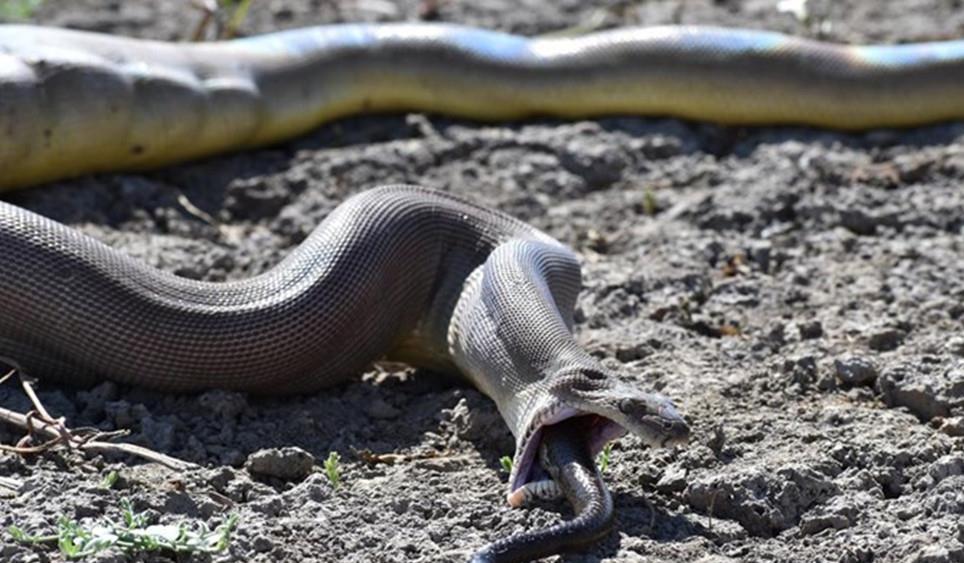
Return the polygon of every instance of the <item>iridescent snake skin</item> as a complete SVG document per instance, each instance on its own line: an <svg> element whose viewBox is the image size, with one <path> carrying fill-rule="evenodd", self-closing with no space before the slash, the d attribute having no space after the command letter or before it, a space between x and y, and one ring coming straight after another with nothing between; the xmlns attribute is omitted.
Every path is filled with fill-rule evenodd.
<svg viewBox="0 0 964 563"><path fill-rule="evenodd" d="M517 441L508 499L515 506L534 496L566 496L578 512L573 521L498 541L476 553L477 562L528 560L592 541L609 531L613 507L591 458L605 443L629 431L651 446L675 445L688 438L689 428L667 399L626 383L574 343L571 314L580 285L580 269L572 251L526 224L442 192L413 186L388 186L364 192L341 205L294 251L272 270L244 281L213 283L181 279L150 267L66 227L9 204L0 204L0 249L7 265L0 279L0 356L33 374L75 382L105 378L174 391L226 388L266 393L303 392L338 383L382 356L463 375L494 401ZM669 115L732 124L795 123L846 129L921 124L964 117L964 41L892 46L836 46L772 33L708 28L624 29L570 38L530 39L450 25L394 24L324 26L214 44L170 44L27 26L0 26L0 187L11 188L98 171L145 169L225 151L269 144L308 131L322 122L360 112L422 110L480 119L507 119L538 115L569 117L624 113Z"/></svg>

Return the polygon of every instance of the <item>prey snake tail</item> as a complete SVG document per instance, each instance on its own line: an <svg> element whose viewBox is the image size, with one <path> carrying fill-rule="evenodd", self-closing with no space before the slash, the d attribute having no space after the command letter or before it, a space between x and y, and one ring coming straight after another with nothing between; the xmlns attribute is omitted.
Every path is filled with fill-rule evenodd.
<svg viewBox="0 0 964 563"><path fill-rule="evenodd" d="M563 492L578 514L568 525L496 543L478 556L512 561L589 541L607 529L611 508L591 458L607 442L629 431L655 447L685 441L689 428L667 399L623 382L573 341L572 311L581 283L579 266L571 251L537 230L507 216L441 192L410 186L389 186L362 193L345 202L278 266L248 280L218 284L182 279L154 269L66 227L0 202L0 249L7 267L0 279L0 355L39 375L75 381L105 377L161 389L188 391L217 387L268 393L307 391L339 382L381 356L462 374L493 400L517 440L508 500L513 506L546 492ZM964 40L891 46L841 46L765 32L687 26L613 30L579 37L532 39L446 24L349 24L297 30L213 44L174 44L28 26L0 26L0 188L12 188L99 171L146 169L226 151L276 143L344 115L381 111L432 111L476 119L508 119L544 115L572 118L608 114L666 115L731 124L789 123L848 129L914 125L964 117Z"/></svg>

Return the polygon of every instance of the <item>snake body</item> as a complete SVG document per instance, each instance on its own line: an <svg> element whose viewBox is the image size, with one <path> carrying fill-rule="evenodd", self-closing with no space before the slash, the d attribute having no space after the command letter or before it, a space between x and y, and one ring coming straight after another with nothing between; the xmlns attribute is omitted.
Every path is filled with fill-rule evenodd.
<svg viewBox="0 0 964 563"><path fill-rule="evenodd" d="M572 251L523 222L440 191L412 186L387 186L362 192L343 203L295 250L269 272L241 281L220 283L189 280L154 269L75 230L10 204L0 203L0 249L9 272L0 278L0 358L30 374L76 383L104 378L165 390L191 392L215 387L265 393L306 392L340 382L381 357L463 374L493 400L518 441L508 499L518 506L533 488L546 489L537 456L546 427L574 417L593 421L593 431L585 434L583 448L597 453L605 443L629 430L654 447L684 442L689 428L667 399L624 383L575 343L571 332L573 307L580 287L580 268Z"/></svg>
<svg viewBox="0 0 964 563"><path fill-rule="evenodd" d="M613 507L591 459L606 442L630 431L654 447L684 442L690 429L666 398L625 383L577 345L572 336L572 311L580 285L580 269L572 252L543 233L505 215L441 192L412 186L388 186L348 199L278 266L249 280L221 283L185 280L152 268L64 226L9 204L0 203L0 250L7 266L0 280L0 356L31 373L74 382L103 378L177 391L223 388L270 393L308 391L339 382L382 356L459 373L492 398L517 441L508 501L515 506L532 497L563 494L575 506L577 518L561 526L496 542L476 555L478 561L520 561L591 541L610 529ZM144 169L221 152L275 143L335 118L363 112L422 110L480 119L505 119L539 115L574 117L622 113L667 115L732 124L791 123L846 129L912 125L964 117L964 40L897 46L838 46L764 32L688 27L613 30L580 37L531 39L448 24L329 25L213 44L172 44L26 26L0 26L0 188L12 188L96 171Z"/></svg>
<svg viewBox="0 0 964 563"><path fill-rule="evenodd" d="M540 451L540 462L571 504L576 515L572 520L543 529L508 537L491 543L473 556L471 563L505 563L533 560L560 552L572 547L590 543L608 533L613 523L613 503L608 490L603 484L589 446L593 430L593 421L583 417L569 419L546 428Z"/></svg>
<svg viewBox="0 0 964 563"><path fill-rule="evenodd" d="M912 125L964 117L964 40L900 45L841 46L768 32L700 27L663 27L615 30L575 37L533 39L453 25L405 23L376 25L348 24L301 29L219 43L175 44L56 29L9 25L0 28L0 186L8 188L97 171L150 168L225 151L269 144L305 132L328 120L362 112L422 110L480 119L510 119L536 115L575 117L620 113L667 115L732 124L794 123L845 129Z"/></svg>

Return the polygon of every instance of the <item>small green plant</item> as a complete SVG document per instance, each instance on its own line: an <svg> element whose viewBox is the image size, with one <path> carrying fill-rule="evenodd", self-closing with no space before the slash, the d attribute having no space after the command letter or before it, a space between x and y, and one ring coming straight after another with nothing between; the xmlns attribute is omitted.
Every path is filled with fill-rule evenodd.
<svg viewBox="0 0 964 563"><path fill-rule="evenodd" d="M20 21L29 19L36 11L43 4L44 0L0 0L0 20L13 21Z"/></svg>
<svg viewBox="0 0 964 563"><path fill-rule="evenodd" d="M341 481L340 468L340 455L335 451L329 453L328 458L324 461L323 466L326 474L333 487L337 489L339 486Z"/></svg>
<svg viewBox="0 0 964 563"><path fill-rule="evenodd" d="M651 188L647 187L643 194L643 210L646 215L653 216L658 212L658 203L654 192Z"/></svg>
<svg viewBox="0 0 964 563"><path fill-rule="evenodd" d="M106 489L111 489L115 485L119 478L119 473L116 471L111 471L100 481L100 487Z"/></svg>
<svg viewBox="0 0 964 563"><path fill-rule="evenodd" d="M219 0L219 6L230 14L224 33L225 38L229 39L235 36L246 18L251 4L251 0Z"/></svg>
<svg viewBox="0 0 964 563"><path fill-rule="evenodd" d="M603 449L600 453L598 457L598 464L601 472L606 472L610 464L611 458L612 447L612 443L607 443Z"/></svg>
<svg viewBox="0 0 964 563"><path fill-rule="evenodd" d="M507 473L512 473L513 462L512 458L509 456L502 456L499 460L503 470Z"/></svg>
<svg viewBox="0 0 964 563"><path fill-rule="evenodd" d="M217 553L225 550L230 542L230 537L240 518L235 514L228 516L223 523L212 530L202 522L191 524L184 522L173 525L148 525L148 518L146 514L135 512L129 500L125 499L121 501L122 523L112 522L102 525L85 527L63 515L59 518L57 533L48 535L30 535L17 526L8 527L8 532L13 539L22 543L36 544L56 542L62 554L69 559L91 556L115 547L129 554L137 552L165 550L177 553Z"/></svg>

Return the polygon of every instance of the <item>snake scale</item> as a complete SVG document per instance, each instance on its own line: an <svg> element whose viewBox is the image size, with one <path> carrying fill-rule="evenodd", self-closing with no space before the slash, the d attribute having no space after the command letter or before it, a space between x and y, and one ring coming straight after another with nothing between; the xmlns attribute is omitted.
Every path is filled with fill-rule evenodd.
<svg viewBox="0 0 964 563"><path fill-rule="evenodd" d="M626 383L578 346L572 335L572 312L581 283L579 263L569 249L525 223L443 192L415 186L387 186L363 192L343 203L294 251L269 272L241 281L214 283L182 279L150 267L62 225L6 203L0 203L0 250L7 266L0 280L0 355L29 372L71 382L104 378L175 391L223 388L267 393L304 392L340 382L382 356L461 374L492 399L518 442L507 497L514 506L536 496L566 496L578 513L570 522L497 541L475 554L476 562L523 561L589 543L609 531L613 504L592 461L606 442L630 431L654 447L685 442L690 430L668 399ZM847 47L765 32L702 27L621 29L574 37L531 39L447 24L352 24L316 27L210 44L173 44L30 26L0 26L0 188L14 188L98 171L146 169L226 151L265 145L301 134L328 120L364 112L419 110L487 120L543 115L570 118L611 114L665 115L730 124L799 124L844 129L914 125L964 118L964 41Z"/></svg>

